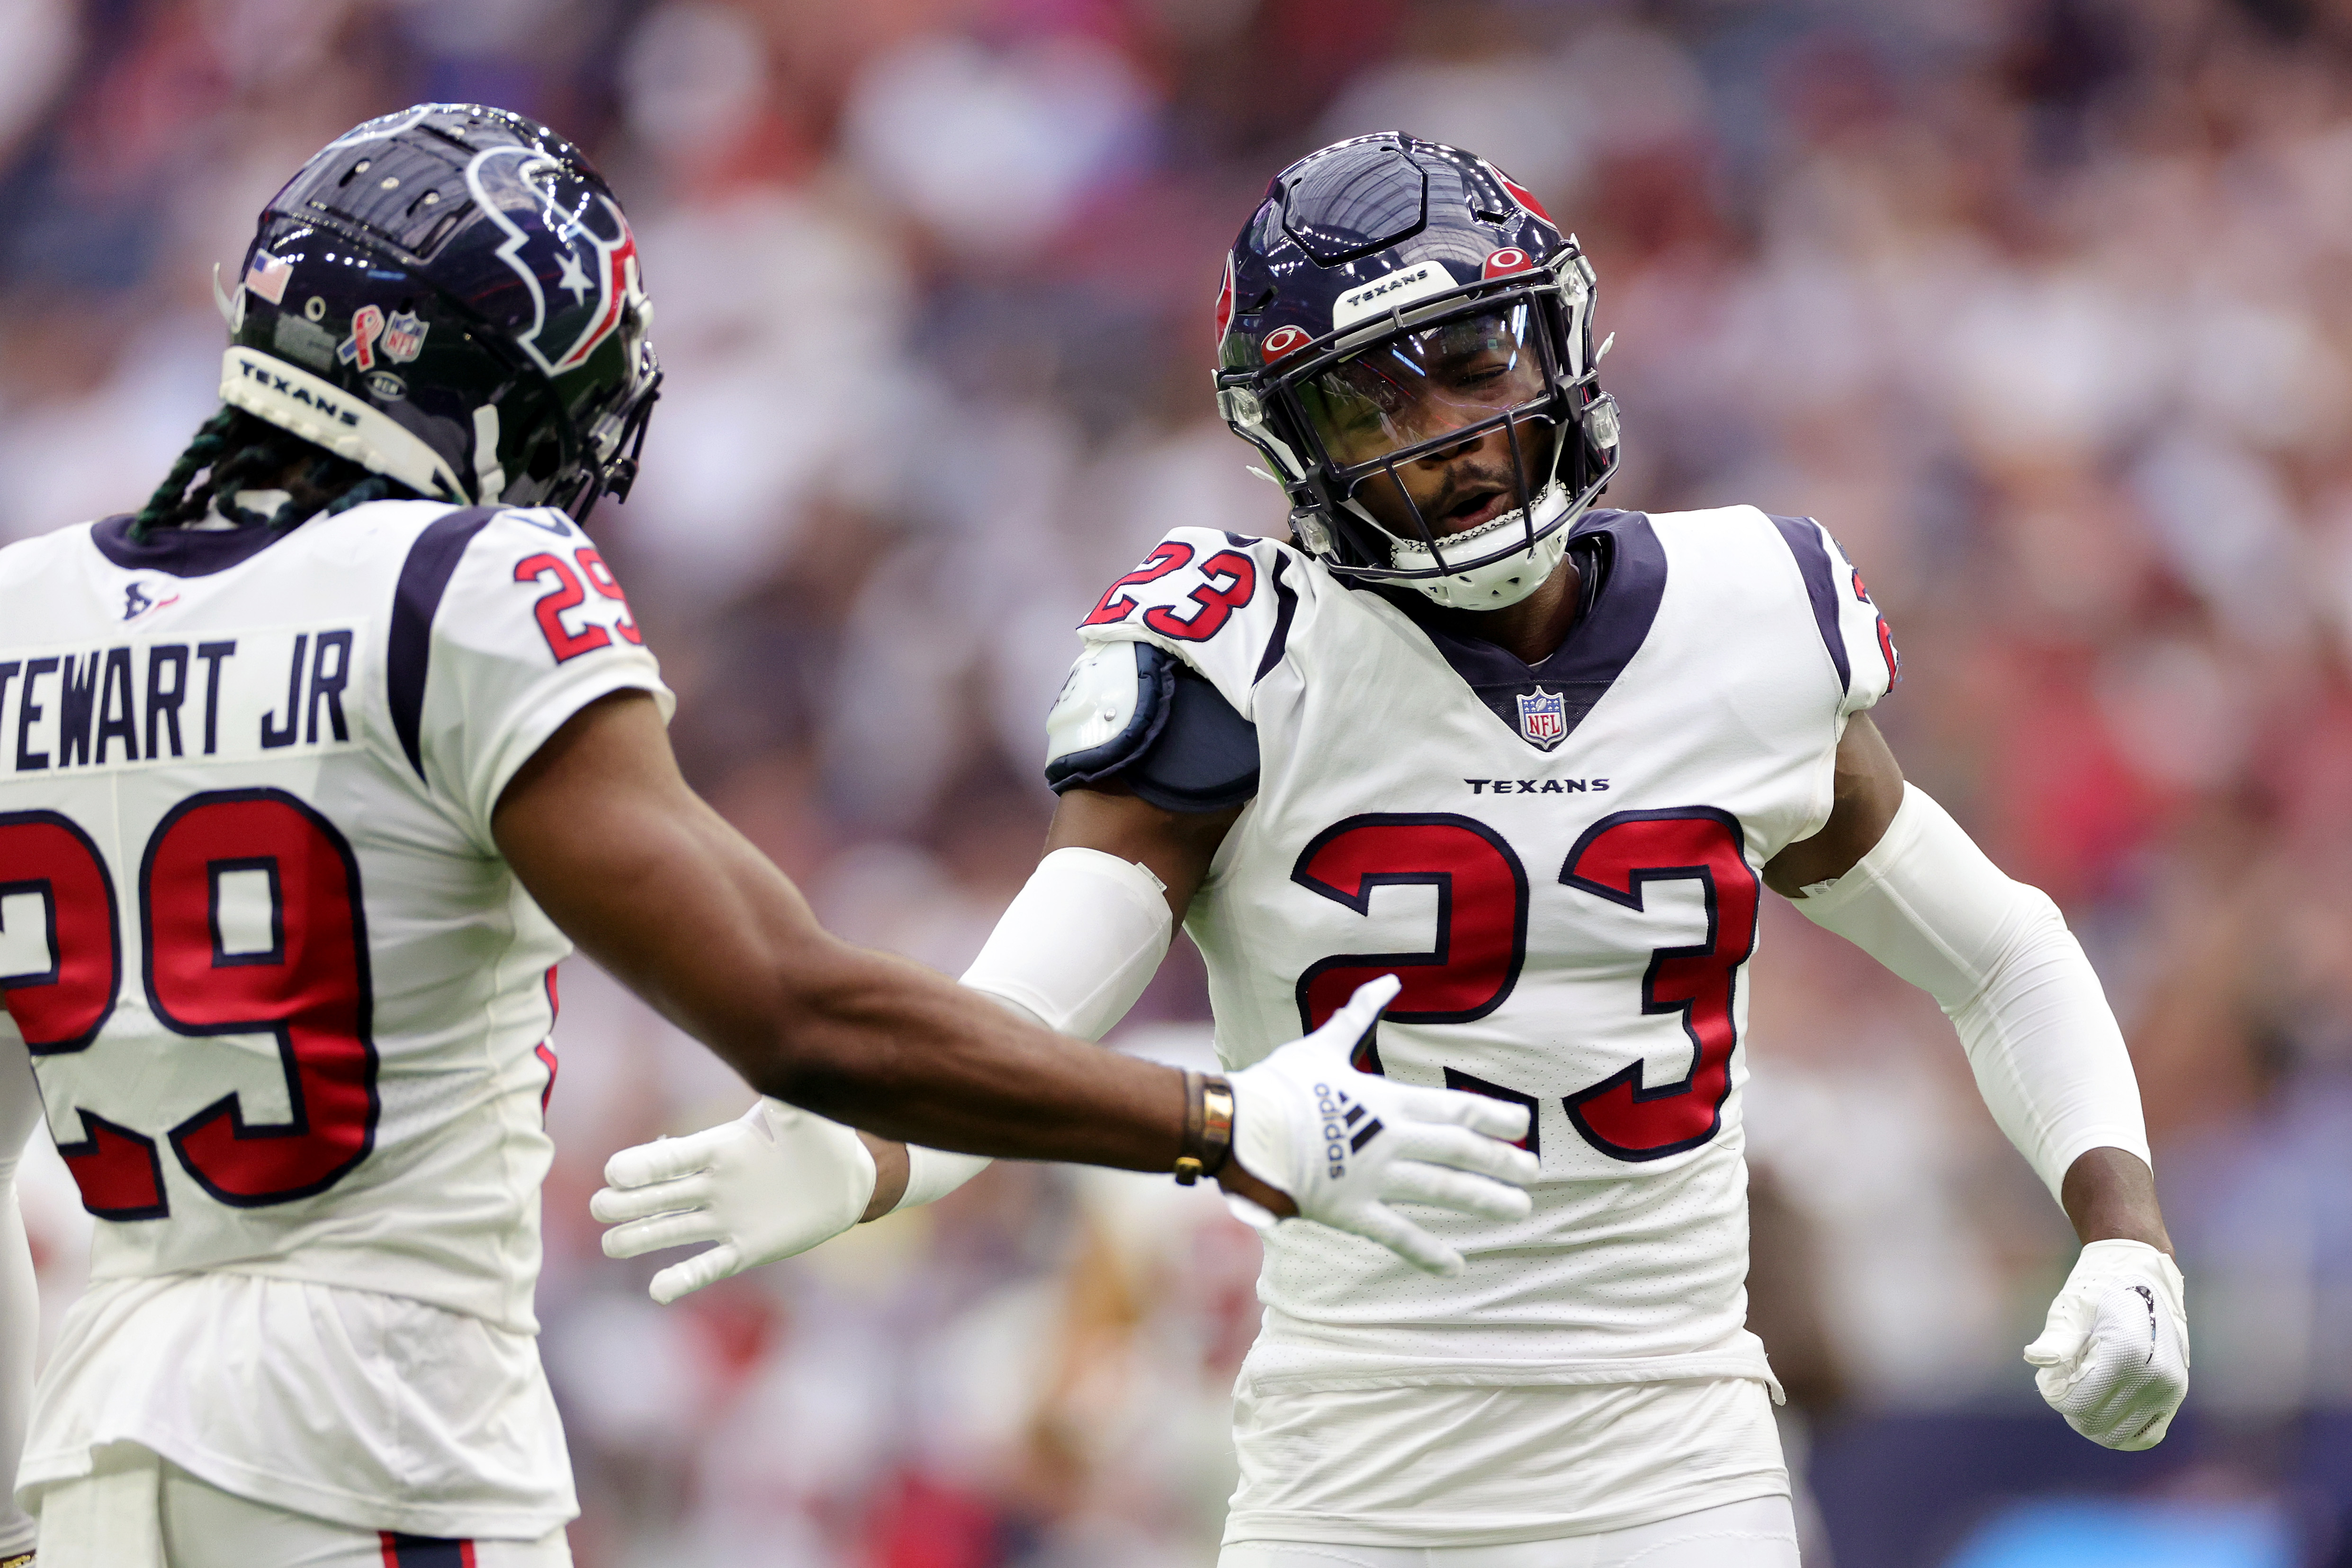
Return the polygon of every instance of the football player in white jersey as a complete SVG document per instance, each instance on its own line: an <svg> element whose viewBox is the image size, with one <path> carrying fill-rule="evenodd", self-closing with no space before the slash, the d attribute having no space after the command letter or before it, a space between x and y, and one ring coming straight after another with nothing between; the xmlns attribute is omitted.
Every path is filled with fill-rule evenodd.
<svg viewBox="0 0 2352 1568"><path fill-rule="evenodd" d="M1133 1003L1181 918L1206 958L1220 1058L1239 1066L1328 1015L1360 978L1394 972L1403 990L1360 1060L1398 1081L1466 1089L1528 1108L1542 1176L1528 1218L1433 1220L1469 1261L1453 1279L1419 1276L1358 1239L1247 1216L1265 1226L1264 1327L1236 1385L1240 1483L1225 1528L1226 1568L1707 1568L1794 1563L1794 1531L1769 1405L1778 1385L1744 1318L1748 1241L1741 1112L1748 971L1765 885L1937 996L1955 1022L1989 1107L2074 1221L2084 1249L2028 1357L2044 1395L2081 1433L2119 1448L2158 1442L2187 1389L2183 1291L2154 1195L2135 1078L2102 989L2049 898L2000 874L1936 802L1906 784L1865 712L1897 678L1895 647L1860 577L1821 526L1740 507L1667 516L1589 509L1617 465L1617 412L1597 383L1591 266L1528 193L1470 153L1390 134L1336 144L1282 172L1231 252L1217 309L1220 408L1293 500L1291 541L1180 528L1105 594L1080 625L1083 652L1049 721L1049 779L1062 795L1043 862L963 979L1030 1018L1097 1038ZM695 1235L721 1243L656 1277L659 1298L824 1239L834 1220L791 1194L815 1166L806 1128L771 1144L733 1126L616 1157L596 1206L620 1254ZM885 1150L877 1207L936 1197L980 1162Z"/></svg>
<svg viewBox="0 0 2352 1568"><path fill-rule="evenodd" d="M1213 1176L1256 1204L1350 1228L1439 1270L1460 1266L1450 1247L1387 1206L1404 1197L1506 1219L1529 1212L1524 1111L1356 1072L1347 1056L1394 986L1370 987L1327 1030L1228 1079L1130 1062L1055 1036L934 975L826 937L792 886L683 785L662 728L671 701L618 583L577 521L603 491L625 492L658 382L635 243L612 193L576 150L538 124L492 109L430 104L365 124L322 150L267 208L228 312L224 403L144 508L0 550L0 1462L15 1465L30 1357L29 1267L6 1176L41 1111L97 1224L89 1289L63 1324L15 1479L49 1568L510 1568L565 1563L572 1483L532 1334L557 965L572 937L765 1091L840 1120L808 1119L846 1226L873 1201L873 1162L842 1121L951 1147ZM25 1547L25 1516L9 1515L0 1550ZM1341 1117L1360 1146L1332 1152Z"/></svg>

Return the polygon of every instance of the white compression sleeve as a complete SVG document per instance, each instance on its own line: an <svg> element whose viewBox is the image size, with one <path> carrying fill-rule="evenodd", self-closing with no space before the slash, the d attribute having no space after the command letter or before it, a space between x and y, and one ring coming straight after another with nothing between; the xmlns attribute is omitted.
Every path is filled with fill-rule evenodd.
<svg viewBox="0 0 2352 1568"><path fill-rule="evenodd" d="M2113 1146L2149 1159L2136 1076L2120 1031L2095 974L2048 895L2005 876L1946 811L1925 792L1906 784L1904 801L1879 843L1843 877L1812 887L1794 905L1809 918L1853 942L1895 974L1932 994L1957 1028L1982 1096L2000 1126L2056 1197L2072 1162L2094 1147Z"/></svg>
<svg viewBox="0 0 2352 1568"><path fill-rule="evenodd" d="M13 1493L31 1405L39 1302L32 1258L16 1197L14 1176L22 1150L39 1119L40 1103L28 1059L20 1044L0 1049L0 1559L33 1550L36 1522L15 1507Z"/></svg>
<svg viewBox="0 0 2352 1568"><path fill-rule="evenodd" d="M1160 879L1143 866L1093 849L1064 848L1045 856L995 926L982 952L961 977L961 984L986 992L1021 1016L1063 1033L1097 1040L1128 1013L1156 972L1172 938L1172 920ZM935 1200L960 1186L992 1162L983 1157L909 1146L909 1183L900 1210Z"/></svg>

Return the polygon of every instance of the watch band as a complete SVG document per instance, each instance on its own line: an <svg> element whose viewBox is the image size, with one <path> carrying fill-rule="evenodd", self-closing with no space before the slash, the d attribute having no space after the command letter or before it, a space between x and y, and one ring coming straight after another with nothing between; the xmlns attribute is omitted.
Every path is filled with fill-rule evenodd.
<svg viewBox="0 0 2352 1568"><path fill-rule="evenodd" d="M1185 1071L1186 1117L1181 1151L1173 1171L1178 1185L1193 1186L1202 1176L1216 1176L1230 1156L1234 1118L1234 1103L1229 1082L1222 1076Z"/></svg>
<svg viewBox="0 0 2352 1568"><path fill-rule="evenodd" d="M32 1568L35 1561L35 1552L27 1552L23 1553L0 1559L0 1568Z"/></svg>

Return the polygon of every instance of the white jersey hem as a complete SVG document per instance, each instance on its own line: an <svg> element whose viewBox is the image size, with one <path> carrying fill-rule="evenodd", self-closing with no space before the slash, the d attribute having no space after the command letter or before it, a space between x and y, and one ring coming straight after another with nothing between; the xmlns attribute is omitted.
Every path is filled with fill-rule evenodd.
<svg viewBox="0 0 2352 1568"><path fill-rule="evenodd" d="M578 1517L578 1507L504 1510L492 1507L393 1505L379 1497L300 1481L278 1470L259 1469L180 1438L139 1429L96 1434L86 1447L39 1453L27 1452L21 1466L16 1496L28 1511L37 1515L41 1493L50 1488L88 1478L93 1471L92 1449L114 1442L133 1443L154 1453L210 1485L236 1497L340 1526L428 1537L535 1541Z"/></svg>

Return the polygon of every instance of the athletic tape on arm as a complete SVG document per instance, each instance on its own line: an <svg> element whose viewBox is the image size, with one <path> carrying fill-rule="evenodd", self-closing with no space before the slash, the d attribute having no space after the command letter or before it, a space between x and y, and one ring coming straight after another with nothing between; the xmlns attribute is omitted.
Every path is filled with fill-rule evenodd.
<svg viewBox="0 0 2352 1568"><path fill-rule="evenodd" d="M1932 994L1957 1028L1987 1107L2055 1197L2072 1162L2091 1148L2111 1146L2149 1158L2135 1072L2115 1019L2083 949L2045 893L2005 876L1943 809L1918 788L1906 785L1904 801L1880 842L1844 876L1810 889L1795 906L1811 921L1851 940L1895 973Z"/></svg>
<svg viewBox="0 0 2352 1568"><path fill-rule="evenodd" d="M1160 879L1143 866L1098 851L1072 847L1046 855L996 925L981 954L961 977L962 984L987 993L1014 1012L1057 1031L1096 1040L1125 1016L1154 976L1172 937L1172 920ZM935 1200L960 1186L991 1163L983 1157L909 1146L908 1190L897 1207L903 1209Z"/></svg>

